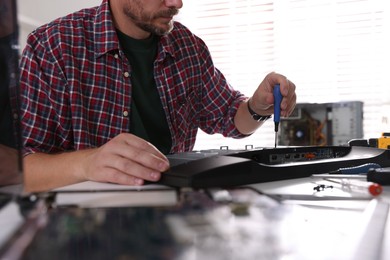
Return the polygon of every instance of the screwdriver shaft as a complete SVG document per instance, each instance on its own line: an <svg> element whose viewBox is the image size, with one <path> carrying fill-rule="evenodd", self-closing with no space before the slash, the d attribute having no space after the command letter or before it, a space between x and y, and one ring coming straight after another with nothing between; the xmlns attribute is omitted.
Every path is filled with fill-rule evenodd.
<svg viewBox="0 0 390 260"><path fill-rule="evenodd" d="M275 149L277 146L277 132L275 132Z"/></svg>

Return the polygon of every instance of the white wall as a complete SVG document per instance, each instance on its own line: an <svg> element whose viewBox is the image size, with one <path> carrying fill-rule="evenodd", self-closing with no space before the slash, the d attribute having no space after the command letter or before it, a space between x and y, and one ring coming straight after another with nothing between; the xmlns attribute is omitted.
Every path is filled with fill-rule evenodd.
<svg viewBox="0 0 390 260"><path fill-rule="evenodd" d="M84 8L99 5L103 0L17 0L18 16L19 22L20 40L20 44L22 49L24 48L27 36L30 32L39 26L60 17L81 9Z"/></svg>

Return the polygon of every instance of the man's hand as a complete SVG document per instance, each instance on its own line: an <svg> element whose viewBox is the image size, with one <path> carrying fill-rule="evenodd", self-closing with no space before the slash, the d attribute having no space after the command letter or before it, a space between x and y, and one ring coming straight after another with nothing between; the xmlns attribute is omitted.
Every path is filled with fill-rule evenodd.
<svg viewBox="0 0 390 260"><path fill-rule="evenodd" d="M122 133L111 140L101 147L57 154L35 153L25 156L24 160L25 170L25 191L30 192L45 191L64 186L88 180L121 184L126 185L142 185L145 180L152 181L159 181L162 172L166 171L169 167L169 160L151 144L144 140L134 135L126 133Z"/></svg>
<svg viewBox="0 0 390 260"><path fill-rule="evenodd" d="M281 116L288 117L293 111L295 107L296 103L296 95L295 90L296 88L294 83L290 81L283 75L272 72L273 73L268 74L258 87L250 100L251 101L250 105L252 109L256 112L261 115L269 115L273 114L273 105L274 101L273 90L275 84L280 84L280 90L283 97L281 104Z"/></svg>
<svg viewBox="0 0 390 260"><path fill-rule="evenodd" d="M259 115L265 116L272 115L274 110L273 107L274 100L273 91L275 84L279 84L282 96L281 109L281 116L286 117L290 115L295 108L296 102L295 85L284 76L276 73L269 73L258 87L251 98L246 101L241 103L236 114L234 119L237 129L243 134L252 134L256 129L262 125L264 121L256 122L251 116L248 110L248 102L251 109L255 111Z"/></svg>
<svg viewBox="0 0 390 260"><path fill-rule="evenodd" d="M119 135L101 147L93 150L87 157L84 165L85 179L103 182L109 182L127 185L142 185L144 180L153 181L159 181L162 172L166 171L169 167L169 162L167 158L150 143L134 135L124 133Z"/></svg>

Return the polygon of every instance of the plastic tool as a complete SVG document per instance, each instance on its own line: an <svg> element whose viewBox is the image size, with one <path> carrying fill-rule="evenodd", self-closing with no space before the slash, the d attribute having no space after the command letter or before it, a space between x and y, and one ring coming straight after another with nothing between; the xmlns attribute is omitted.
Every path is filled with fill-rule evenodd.
<svg viewBox="0 0 390 260"><path fill-rule="evenodd" d="M278 84L277 83L274 87L273 91L274 99L274 116L275 134L275 149L277 146L277 136L279 128L280 116L280 107L282 99L282 95L280 91L280 85Z"/></svg>
<svg viewBox="0 0 390 260"><path fill-rule="evenodd" d="M368 194L372 196L377 196L381 194L383 190L383 187L379 184L371 182L367 182L359 180L343 179L338 183L342 184L341 185L341 189L344 191L351 193L361 193ZM327 179L328 181L332 181L332 179ZM335 181L333 182L337 182L339 181Z"/></svg>

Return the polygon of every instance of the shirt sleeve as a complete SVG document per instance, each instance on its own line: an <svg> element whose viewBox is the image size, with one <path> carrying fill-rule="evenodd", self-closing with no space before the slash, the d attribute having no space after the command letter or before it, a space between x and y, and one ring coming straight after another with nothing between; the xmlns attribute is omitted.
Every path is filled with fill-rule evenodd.
<svg viewBox="0 0 390 260"><path fill-rule="evenodd" d="M211 56L207 47L203 41L199 39L200 43L200 56L204 63L202 64L203 70L202 80L204 85L204 92L202 95L202 103L203 109L200 124L200 128L204 131L209 134L219 133L226 137L241 138L248 136L239 132L234 123L234 117L241 102L242 102L248 98L233 88L227 81L225 77L214 65Z"/></svg>
<svg viewBox="0 0 390 260"><path fill-rule="evenodd" d="M63 77L60 76L61 70L57 62L50 53L49 47L35 34L31 34L27 40L27 44L23 52L20 64L20 88L21 110L21 120L22 132L24 143L24 155L37 152L46 152L50 153L62 151L64 146L70 146L67 142L67 137L70 133L65 131L68 121L62 119L61 115L67 112L65 84Z"/></svg>

